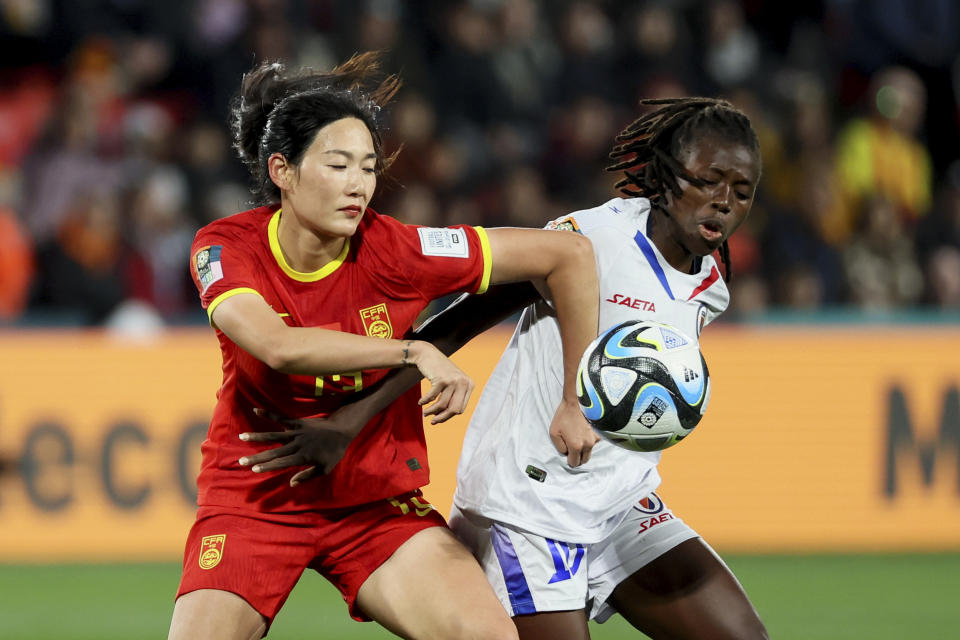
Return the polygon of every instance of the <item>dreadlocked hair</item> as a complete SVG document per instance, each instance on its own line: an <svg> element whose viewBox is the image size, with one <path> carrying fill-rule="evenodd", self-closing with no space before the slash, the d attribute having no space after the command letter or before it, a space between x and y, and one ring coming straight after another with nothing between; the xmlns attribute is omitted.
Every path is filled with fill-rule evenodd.
<svg viewBox="0 0 960 640"><path fill-rule="evenodd" d="M629 197L643 197L649 199L652 207L665 212L665 197L668 189L676 198L682 193L678 178L701 187L704 182L688 174L679 160L695 141L708 136L719 137L732 143L745 145L759 155L759 143L748 117L725 100L705 97L688 97L641 100L640 105L659 107L637 119L615 137L617 144L608 155L614 163L605 168L608 172L623 172L623 177L614 187ZM732 267L728 243L725 239L719 250L721 260L725 268L725 281L732 280Z"/></svg>

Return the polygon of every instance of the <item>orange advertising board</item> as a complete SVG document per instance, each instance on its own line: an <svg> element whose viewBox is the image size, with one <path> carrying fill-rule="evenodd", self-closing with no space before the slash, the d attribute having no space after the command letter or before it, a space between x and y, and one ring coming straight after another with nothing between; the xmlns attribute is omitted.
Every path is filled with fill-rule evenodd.
<svg viewBox="0 0 960 640"><path fill-rule="evenodd" d="M661 494L678 513L720 550L753 551L960 549L960 330L921 328L782 328L725 326L705 331L703 350L712 374L713 394L705 419L688 440L664 453ZM220 379L219 351L212 331L200 329L169 332L151 342L120 342L97 332L0 332L0 561L123 560L178 558L194 513L194 478L199 465L199 451ZM460 417L442 425L426 425L431 455L432 482L424 494L444 513L449 509L457 457L468 418ZM477 339L454 359L482 385L510 334L500 327Z"/></svg>

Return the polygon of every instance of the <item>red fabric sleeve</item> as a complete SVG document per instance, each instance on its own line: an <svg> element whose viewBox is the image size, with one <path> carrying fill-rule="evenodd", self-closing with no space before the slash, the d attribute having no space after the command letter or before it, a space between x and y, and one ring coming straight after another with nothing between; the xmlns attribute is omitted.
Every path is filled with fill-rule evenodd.
<svg viewBox="0 0 960 640"><path fill-rule="evenodd" d="M489 244L485 229L464 225L442 228L437 228L398 224L399 229L393 234L394 255L403 255L402 269L413 286L417 288L426 299L433 299L456 292L484 293L488 287L491 264Z"/></svg>
<svg viewBox="0 0 960 640"><path fill-rule="evenodd" d="M251 257L240 242L226 234L205 228L197 233L192 246L190 268L192 278L199 291L202 306L206 310L214 300L232 291L247 290L258 293L259 281L255 276L256 270L251 267Z"/></svg>

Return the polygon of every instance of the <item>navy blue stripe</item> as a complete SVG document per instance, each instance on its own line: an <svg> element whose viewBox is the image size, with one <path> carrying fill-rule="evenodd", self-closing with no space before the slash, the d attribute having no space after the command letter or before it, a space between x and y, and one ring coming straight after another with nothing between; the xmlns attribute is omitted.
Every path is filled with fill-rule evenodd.
<svg viewBox="0 0 960 640"><path fill-rule="evenodd" d="M652 247L646 237L639 230L634 238L635 242L641 250L656 274L661 284L669 296L671 300L676 300L666 278L666 275L657 259Z"/></svg>
<svg viewBox="0 0 960 640"><path fill-rule="evenodd" d="M492 543L505 579L505 581L514 615L537 613L530 590L517 557L515 549L506 532L495 523L491 529Z"/></svg>

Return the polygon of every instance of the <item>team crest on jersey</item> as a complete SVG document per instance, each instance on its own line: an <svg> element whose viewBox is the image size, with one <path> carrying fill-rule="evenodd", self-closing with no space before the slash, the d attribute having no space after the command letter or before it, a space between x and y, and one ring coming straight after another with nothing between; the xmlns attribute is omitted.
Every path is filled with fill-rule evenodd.
<svg viewBox="0 0 960 640"><path fill-rule="evenodd" d="M552 230L562 230L573 231L581 234L581 232L574 218L568 217L558 221L552 221L547 224L546 228Z"/></svg>
<svg viewBox="0 0 960 640"><path fill-rule="evenodd" d="M199 559L199 565L201 569L208 570L212 569L218 565L222 558L225 542L226 534L217 534L219 535L204 536L201 541L201 545Z"/></svg>
<svg viewBox="0 0 960 640"><path fill-rule="evenodd" d="M204 293L210 285L223 277L223 272L221 262L221 256L222 246L216 245L201 248L194 256L194 265L196 269L198 280Z"/></svg>
<svg viewBox="0 0 960 640"><path fill-rule="evenodd" d="M633 508L643 513L651 515L659 513L664 510L664 502L654 493L652 493L648 496L641 499L635 504Z"/></svg>
<svg viewBox="0 0 960 640"><path fill-rule="evenodd" d="M707 317L707 307L701 303L698 310L696 326L697 334L698 339L702 330L705 325Z"/></svg>
<svg viewBox="0 0 960 640"><path fill-rule="evenodd" d="M382 303L375 306L361 309L360 313L366 332L368 336L389 339L393 337L393 328L389 316L386 304Z"/></svg>

